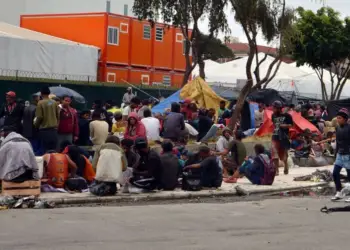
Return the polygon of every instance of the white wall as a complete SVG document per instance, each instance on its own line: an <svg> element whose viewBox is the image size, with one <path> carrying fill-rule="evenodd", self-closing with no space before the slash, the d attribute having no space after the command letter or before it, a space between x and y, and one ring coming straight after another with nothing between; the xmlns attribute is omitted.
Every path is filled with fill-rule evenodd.
<svg viewBox="0 0 350 250"><path fill-rule="evenodd" d="M107 0L0 0L0 21L1 21L16 25L19 25L20 21L20 16L26 14L49 14L72 13L99 12L106 12L106 4ZM128 15L131 16L133 15L132 8L134 0L111 0L111 13L120 14L124 15L124 5L126 4L128 8Z"/></svg>

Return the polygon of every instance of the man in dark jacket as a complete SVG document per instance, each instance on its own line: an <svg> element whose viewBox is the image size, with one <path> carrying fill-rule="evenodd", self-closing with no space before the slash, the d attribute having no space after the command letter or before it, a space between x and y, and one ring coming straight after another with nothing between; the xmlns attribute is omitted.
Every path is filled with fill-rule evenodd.
<svg viewBox="0 0 350 250"><path fill-rule="evenodd" d="M12 91L6 93L6 104L1 108L0 113L0 118L4 119L4 123L3 125L4 127L8 127L10 129L14 132L21 134L22 132L22 121L24 109L24 105L17 103L16 98L16 93Z"/></svg>
<svg viewBox="0 0 350 250"><path fill-rule="evenodd" d="M161 162L160 157L156 152L151 150L148 145L146 138L137 138L135 141L135 148L140 157L140 161L136 167L133 171L133 176L130 180L130 183L138 188L146 190L153 190L160 187L160 181L162 174Z"/></svg>
<svg viewBox="0 0 350 250"><path fill-rule="evenodd" d="M41 155L42 151L41 153L40 141L38 137L38 131L36 127L35 129L34 122L37 105L39 101L39 95L35 94L32 97L32 99L31 104L27 107L25 107L23 117L23 136L30 141L36 156Z"/></svg>
<svg viewBox="0 0 350 250"><path fill-rule="evenodd" d="M164 121L163 129L164 129L163 133L163 137L167 139L169 139L173 141L177 141L181 138L186 136L186 130L185 125L184 118L183 114L180 113L181 109L180 105L177 103L172 103L171 106L171 113L167 115Z"/></svg>

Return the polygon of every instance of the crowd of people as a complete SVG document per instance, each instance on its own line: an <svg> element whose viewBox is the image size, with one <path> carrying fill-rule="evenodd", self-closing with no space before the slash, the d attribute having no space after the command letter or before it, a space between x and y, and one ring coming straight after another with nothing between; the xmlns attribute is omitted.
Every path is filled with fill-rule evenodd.
<svg viewBox="0 0 350 250"><path fill-rule="evenodd" d="M342 122L348 115L346 108L340 111L336 119L338 126L336 144L333 132L324 134L328 116L325 108L319 105L309 105L284 107L280 101L275 101L269 108L273 110L272 121L274 126L271 145L269 149L258 143L254 147L255 155L249 155L242 139L252 132L241 131L238 124L233 131L227 127L235 107L227 110L227 102L221 101L218 110L199 108L194 100L188 99L172 103L170 108L161 113L153 114L150 100L141 100L133 94L130 87L123 97L123 108L119 108L112 102L95 101L91 110L78 111L72 107L72 97L66 96L58 97L51 95L49 87L44 87L38 95L33 95L30 105L17 101L16 93L12 91L6 93L6 103L0 111L0 124L2 136L0 150L1 161L0 168L0 178L4 180L19 181L42 178L50 187L81 191L89 188L90 192L97 195L114 195L117 191L117 183L126 191L133 188L143 191L158 190L173 190L178 187L188 190L199 190L203 187L210 188L219 188L223 182L234 183L240 178L244 176L255 185L272 185L275 176L279 174L279 167L284 166L284 174L289 174L289 167L287 162L290 149L294 151L294 157L318 159L318 164L326 151L337 156L334 177L338 192L341 187L339 173L343 167L348 169L350 148L344 138L349 136L347 124ZM295 134L291 133L294 121L288 111L301 112L303 116L316 126L321 133L313 134L308 130ZM255 112L255 131L263 124L265 107L262 103ZM185 146L192 138L200 147L196 152L189 152ZM40 173L35 163L35 156L43 156L44 170ZM215 140L216 144L215 150L208 147L209 140ZM159 145L161 152L155 152L154 145ZM338 140L340 132L342 137Z"/></svg>

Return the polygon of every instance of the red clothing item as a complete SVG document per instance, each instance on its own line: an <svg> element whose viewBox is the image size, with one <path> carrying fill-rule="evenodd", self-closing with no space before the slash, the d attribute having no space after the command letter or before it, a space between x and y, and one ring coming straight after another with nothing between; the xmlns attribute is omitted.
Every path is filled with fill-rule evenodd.
<svg viewBox="0 0 350 250"><path fill-rule="evenodd" d="M140 123L137 113L133 112L129 114L128 123L125 133L124 138L128 139L135 140L140 137L147 138L146 134L146 130L145 127L141 121ZM130 118L134 118L136 121L135 125L133 126L130 125Z"/></svg>
<svg viewBox="0 0 350 250"><path fill-rule="evenodd" d="M77 111L75 109L68 107L70 108L61 108L60 113L60 120L58 128L58 133L61 134L73 134L73 136L78 137L79 135L79 127L77 115Z"/></svg>
<svg viewBox="0 0 350 250"><path fill-rule="evenodd" d="M181 114L182 112L185 116L186 120L190 120L189 121L193 119L193 114L192 110L187 107L185 107L181 110Z"/></svg>

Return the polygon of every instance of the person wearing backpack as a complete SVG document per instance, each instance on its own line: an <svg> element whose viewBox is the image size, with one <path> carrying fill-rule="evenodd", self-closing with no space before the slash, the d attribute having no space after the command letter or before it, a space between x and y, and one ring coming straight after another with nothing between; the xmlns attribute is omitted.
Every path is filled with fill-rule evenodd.
<svg viewBox="0 0 350 250"><path fill-rule="evenodd" d="M248 158L236 172L233 176L233 178L238 178L244 175L252 184L257 185L272 185L275 177L276 173L275 167L273 166L273 162L267 154L264 146L260 144L255 144L254 148L256 155L254 158Z"/></svg>

